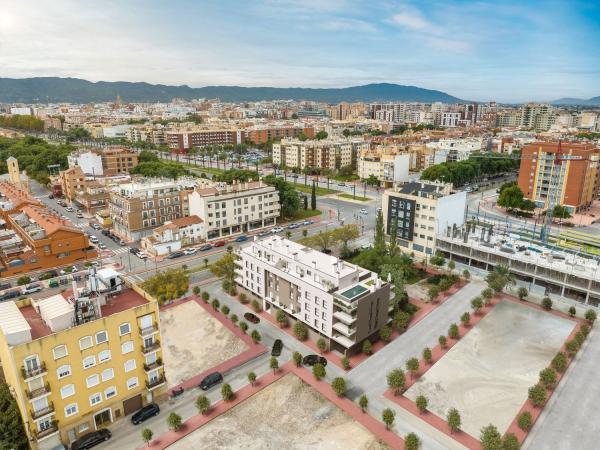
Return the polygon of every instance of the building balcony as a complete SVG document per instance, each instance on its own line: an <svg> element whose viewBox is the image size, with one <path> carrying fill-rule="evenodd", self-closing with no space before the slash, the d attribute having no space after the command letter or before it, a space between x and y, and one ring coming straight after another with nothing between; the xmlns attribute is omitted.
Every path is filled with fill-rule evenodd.
<svg viewBox="0 0 600 450"><path fill-rule="evenodd" d="M355 335L356 329L352 327L350 327L340 322L338 322L333 325L333 329L339 332L343 335L349 338L350 338Z"/></svg>
<svg viewBox="0 0 600 450"><path fill-rule="evenodd" d="M36 440L40 441L51 436L55 435L59 431L58 426L58 422L57 420L53 420L48 428L45 429L40 431L34 431L34 433Z"/></svg>
<svg viewBox="0 0 600 450"><path fill-rule="evenodd" d="M162 365L164 365L161 358L157 358L157 359L154 363L148 364L144 363L144 370L145 372L149 372L157 369L164 366Z"/></svg>
<svg viewBox="0 0 600 450"><path fill-rule="evenodd" d="M143 354L149 354L158 351L160 348L160 341L156 340L152 344L145 346L147 345L141 345L141 350Z"/></svg>
<svg viewBox="0 0 600 450"><path fill-rule="evenodd" d="M151 381L147 380L146 379L145 385L146 383L146 388L150 391L154 390L160 387L165 384L166 384L166 378L163 372L157 379Z"/></svg>
<svg viewBox="0 0 600 450"><path fill-rule="evenodd" d="M30 416L35 420L39 419L45 416L55 413L55 409L53 403L54 402L50 402L48 406L44 408L37 410L31 410L30 412Z"/></svg>
<svg viewBox="0 0 600 450"><path fill-rule="evenodd" d="M51 393L49 383L45 383L45 385L39 388L32 390L33 391L26 390L27 397L31 400L48 395Z"/></svg>
<svg viewBox="0 0 600 450"><path fill-rule="evenodd" d="M38 367L34 369L30 369L26 368L23 365L21 368L22 377L26 380L30 379L31 378L47 374L46 364L43 361Z"/></svg>
<svg viewBox="0 0 600 450"><path fill-rule="evenodd" d="M340 310L341 311L336 311L333 313L333 317L339 320L345 324L349 326L350 326L356 322L357 318L345 312Z"/></svg>
<svg viewBox="0 0 600 450"><path fill-rule="evenodd" d="M139 330L139 334L144 337L152 335L158 332L159 328L157 323L153 323L152 325L144 328L140 328Z"/></svg>

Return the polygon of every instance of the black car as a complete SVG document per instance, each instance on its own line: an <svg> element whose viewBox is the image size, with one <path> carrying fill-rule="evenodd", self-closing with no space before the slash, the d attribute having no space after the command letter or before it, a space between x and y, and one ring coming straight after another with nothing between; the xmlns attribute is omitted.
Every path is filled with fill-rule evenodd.
<svg viewBox="0 0 600 450"><path fill-rule="evenodd" d="M199 251L207 251L212 249L213 248L212 244L206 244L199 247Z"/></svg>
<svg viewBox="0 0 600 450"><path fill-rule="evenodd" d="M312 366L313 366L318 363L322 364L320 365L326 366L327 364L327 359L323 357L315 354L311 354L304 357L302 361L303 365Z"/></svg>
<svg viewBox="0 0 600 450"><path fill-rule="evenodd" d="M130 249L129 247L129 252L135 255L137 255L137 252L138 254L140 250L138 248L132 247Z"/></svg>
<svg viewBox="0 0 600 450"><path fill-rule="evenodd" d="M21 296L21 291L17 290L13 290L11 291L5 292L4 294L0 295L0 301L10 300Z"/></svg>
<svg viewBox="0 0 600 450"><path fill-rule="evenodd" d="M254 324L258 324L260 321L260 320L256 315L249 312L248 312L244 314L244 318L248 321Z"/></svg>
<svg viewBox="0 0 600 450"><path fill-rule="evenodd" d="M282 341L280 339L276 339L274 342L271 353L271 356L280 356L282 351L283 345Z"/></svg>
<svg viewBox="0 0 600 450"><path fill-rule="evenodd" d="M88 449L102 442L106 441L111 438L111 434L110 430L106 429L101 429L86 434L75 441L71 445L71 450L77 450Z"/></svg>
<svg viewBox="0 0 600 450"><path fill-rule="evenodd" d="M219 372L215 372L206 376L201 382L199 386L202 390L207 390L223 381L223 377L221 373Z"/></svg>
<svg viewBox="0 0 600 450"><path fill-rule="evenodd" d="M167 259L175 259L184 256L184 253L180 251L176 251L167 256Z"/></svg>
<svg viewBox="0 0 600 450"><path fill-rule="evenodd" d="M101 229L101 234L105 236L110 236L111 234L109 230L103 229L102 231Z"/></svg>
<svg viewBox="0 0 600 450"><path fill-rule="evenodd" d="M155 416L159 414L160 410L159 406L155 403L150 403L142 408L132 415L131 420L134 425L137 425L151 417Z"/></svg>

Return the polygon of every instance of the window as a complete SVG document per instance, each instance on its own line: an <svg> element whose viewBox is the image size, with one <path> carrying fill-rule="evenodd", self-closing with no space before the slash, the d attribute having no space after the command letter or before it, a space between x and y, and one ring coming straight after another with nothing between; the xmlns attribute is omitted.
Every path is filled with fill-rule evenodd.
<svg viewBox="0 0 600 450"><path fill-rule="evenodd" d="M127 341L122 344L122 354L126 354L132 352L133 350L133 341Z"/></svg>
<svg viewBox="0 0 600 450"><path fill-rule="evenodd" d="M69 365L61 365L57 370L57 375L58 379L61 379L71 375L71 366Z"/></svg>
<svg viewBox="0 0 600 450"><path fill-rule="evenodd" d="M136 361L135 359L131 359L131 360L126 361L124 365L125 372L129 372L136 369Z"/></svg>
<svg viewBox="0 0 600 450"><path fill-rule="evenodd" d="M95 375L88 376L86 380L86 384L87 388L90 388L99 384L100 380L99 376L97 374L93 374Z"/></svg>
<svg viewBox="0 0 600 450"><path fill-rule="evenodd" d="M138 385L138 379L137 377L133 377L127 380L127 384L128 390L130 390L137 387Z"/></svg>
<svg viewBox="0 0 600 450"><path fill-rule="evenodd" d="M80 350L84 350L91 347L93 344L92 336L86 336L82 338L79 341Z"/></svg>
<svg viewBox="0 0 600 450"><path fill-rule="evenodd" d="M102 350L98 355L99 364L107 361L111 359L111 351L109 350Z"/></svg>
<svg viewBox="0 0 600 450"><path fill-rule="evenodd" d="M102 397L101 393L95 393L89 397L90 406L93 406L101 402L102 401Z"/></svg>
<svg viewBox="0 0 600 450"><path fill-rule="evenodd" d="M87 369L96 365L96 359L94 355L92 355L83 359L83 368L86 369Z"/></svg>
<svg viewBox="0 0 600 450"><path fill-rule="evenodd" d="M126 322L128 323L124 323L119 326L119 332L120 336L122 336L130 333L131 331L130 323Z"/></svg>
<svg viewBox="0 0 600 450"><path fill-rule="evenodd" d="M112 386L105 390L105 397L107 400L112 397L116 395L117 393L116 387Z"/></svg>
<svg viewBox="0 0 600 450"><path fill-rule="evenodd" d="M64 357L68 355L67 347L64 345L60 345L54 348L53 347L53 352L54 360L56 360Z"/></svg>
<svg viewBox="0 0 600 450"><path fill-rule="evenodd" d="M69 417L78 413L78 407L77 403L73 403L68 405L64 408L65 416L68 417Z"/></svg>
<svg viewBox="0 0 600 450"><path fill-rule="evenodd" d="M61 393L61 398L64 399L73 395L74 395L75 391L75 388L73 384L69 384L62 387L60 391Z"/></svg>
<svg viewBox="0 0 600 450"><path fill-rule="evenodd" d="M87 423L83 423L79 425L79 433L81 433L87 431L89 428L89 424Z"/></svg>
<svg viewBox="0 0 600 450"><path fill-rule="evenodd" d="M107 381L113 378L114 378L114 370L111 368L109 368L102 371L101 376L103 382Z"/></svg>
<svg viewBox="0 0 600 450"><path fill-rule="evenodd" d="M104 330L97 333L96 334L96 344L99 344L104 343L108 341L108 336L106 330Z"/></svg>

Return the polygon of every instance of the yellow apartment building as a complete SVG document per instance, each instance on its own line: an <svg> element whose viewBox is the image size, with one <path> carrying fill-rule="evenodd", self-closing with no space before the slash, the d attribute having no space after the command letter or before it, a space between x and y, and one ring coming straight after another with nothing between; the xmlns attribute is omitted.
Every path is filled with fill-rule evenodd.
<svg viewBox="0 0 600 450"><path fill-rule="evenodd" d="M32 449L52 449L61 442L67 445L88 432L109 426L115 421L137 410L165 391L166 382L162 360L157 302L138 287L126 280L117 272L110 268L96 270L91 268L86 286L41 299L29 299L17 302L0 303L0 357L5 378L18 404Z"/></svg>

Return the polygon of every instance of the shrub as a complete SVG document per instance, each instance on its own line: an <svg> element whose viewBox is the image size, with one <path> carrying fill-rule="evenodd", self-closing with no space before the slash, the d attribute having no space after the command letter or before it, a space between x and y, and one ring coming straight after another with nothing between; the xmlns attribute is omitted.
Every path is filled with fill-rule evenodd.
<svg viewBox="0 0 600 450"><path fill-rule="evenodd" d="M379 331L379 336L382 341L387 342L385 343L390 342L391 337L392 333L392 329L388 326L383 326Z"/></svg>
<svg viewBox="0 0 600 450"><path fill-rule="evenodd" d="M558 352L552 360L551 365L556 371L561 372L561 373L565 371L567 366L567 358L565 353L563 352Z"/></svg>
<svg viewBox="0 0 600 450"><path fill-rule="evenodd" d="M366 395L362 395L359 399L359 405L363 413L364 412L368 406L368 399Z"/></svg>
<svg viewBox="0 0 600 450"><path fill-rule="evenodd" d="M467 327L470 323L470 318L471 320L470 313L468 312L466 312L462 314L460 319L463 325L463 326Z"/></svg>
<svg viewBox="0 0 600 450"><path fill-rule="evenodd" d="M408 313L404 311L398 311L394 316L393 324L396 329L401 333L405 331L406 330L411 319L411 315Z"/></svg>
<svg viewBox="0 0 600 450"><path fill-rule="evenodd" d="M245 321L241 321L239 325L240 329L243 333L246 333L248 329L248 325Z"/></svg>
<svg viewBox="0 0 600 450"><path fill-rule="evenodd" d="M204 291L201 295L202 300L206 303L208 303L210 296L208 292Z"/></svg>
<svg viewBox="0 0 600 450"><path fill-rule="evenodd" d="M323 378L325 377L326 373L325 367L321 364L320 363L316 363L312 368L312 372L316 380L319 381Z"/></svg>
<svg viewBox="0 0 600 450"><path fill-rule="evenodd" d="M591 309L587 310L584 317L590 324L590 325L594 323L597 317L597 315L595 311Z"/></svg>
<svg viewBox="0 0 600 450"><path fill-rule="evenodd" d="M293 330L295 335L300 341L304 341L307 339L308 335L308 330L306 326L303 322L297 321L294 325Z"/></svg>
<svg viewBox="0 0 600 450"><path fill-rule="evenodd" d="M256 330L253 330L250 336L252 340L255 344L261 341L261 337L260 333Z"/></svg>
<svg viewBox="0 0 600 450"><path fill-rule="evenodd" d="M199 286L194 286L192 290L193 294L197 296L200 294L200 290L201 291Z"/></svg>
<svg viewBox="0 0 600 450"><path fill-rule="evenodd" d="M496 427L491 424L481 429L480 443L483 450L502 450L502 441L501 436Z"/></svg>
<svg viewBox="0 0 600 450"><path fill-rule="evenodd" d="M590 330L590 326L586 324L582 324L580 328L581 333L586 337L589 335Z"/></svg>
<svg viewBox="0 0 600 450"><path fill-rule="evenodd" d="M401 394L405 388L406 380L404 372L402 369L398 368L393 370L387 374L387 381L388 387L394 391L394 395L397 396Z"/></svg>
<svg viewBox="0 0 600 450"><path fill-rule="evenodd" d="M152 439L153 435L153 432L148 428L144 428L142 431L142 437L143 441L147 444L149 444Z"/></svg>
<svg viewBox="0 0 600 450"><path fill-rule="evenodd" d="M469 271L470 270L464 269L462 273L463 278L466 280L470 280L471 275Z"/></svg>
<svg viewBox="0 0 600 450"><path fill-rule="evenodd" d="M418 372L420 364L418 359L414 357L412 357L406 361L406 369L411 373L411 377L414 377Z"/></svg>
<svg viewBox="0 0 600 450"><path fill-rule="evenodd" d="M524 287L519 287L518 292L517 290L517 295L519 299L519 300L524 301L525 299L528 295L528 290Z"/></svg>
<svg viewBox="0 0 600 450"><path fill-rule="evenodd" d="M255 382L257 377L255 373L253 372L249 372L247 375L248 380L251 385L254 385Z"/></svg>
<svg viewBox="0 0 600 450"><path fill-rule="evenodd" d="M405 450L419 450L421 443L419 439L416 434L411 432L405 436L404 449Z"/></svg>
<svg viewBox="0 0 600 450"><path fill-rule="evenodd" d="M483 307L483 301L481 297L477 296L478 297L473 298L471 302L471 306L475 314L479 314L481 310Z"/></svg>
<svg viewBox="0 0 600 450"><path fill-rule="evenodd" d="M324 353L326 351L327 347L327 343L325 339L323 338L319 338L316 343L317 348L319 349L320 353Z"/></svg>
<svg viewBox="0 0 600 450"><path fill-rule="evenodd" d="M531 387L530 386L528 393L528 397L531 402L534 406L539 407L543 405L546 399L546 389L541 384L537 384Z"/></svg>
<svg viewBox="0 0 600 450"><path fill-rule="evenodd" d="M452 408L448 411L447 416L447 422L451 432L456 432L460 430L461 424L461 419L459 411L455 408Z"/></svg>
<svg viewBox="0 0 600 450"><path fill-rule="evenodd" d="M459 329L457 325L455 324L451 324L448 331L448 336L453 339L458 339L459 337Z"/></svg>
<svg viewBox="0 0 600 450"><path fill-rule="evenodd" d="M345 379L341 377L335 377L332 382L331 385L335 393L340 397L344 396L347 388L347 385Z"/></svg>
<svg viewBox="0 0 600 450"><path fill-rule="evenodd" d="M214 310L218 310L220 306L220 303L218 299L213 299L211 303L212 306Z"/></svg>
<svg viewBox="0 0 600 450"><path fill-rule="evenodd" d="M288 318L286 314L283 310L279 309L278 309L276 313L276 320L280 326L280 327L284 327L288 325Z"/></svg>
<svg viewBox="0 0 600 450"><path fill-rule="evenodd" d="M570 356L574 356L578 350L579 348L578 342L573 339L573 340L568 341L565 345L566 348Z"/></svg>
<svg viewBox="0 0 600 450"><path fill-rule="evenodd" d="M552 300L548 297L544 297L542 300L541 305L543 309L548 310L548 311L552 309Z"/></svg>
<svg viewBox="0 0 600 450"><path fill-rule="evenodd" d="M269 367L272 369L274 374L276 373L279 368L279 364L277 358L273 356L270 359Z"/></svg>
<svg viewBox="0 0 600 450"><path fill-rule="evenodd" d="M386 429L389 430L389 427L393 424L395 417L395 413L392 409L388 408L387 408L382 411L382 419L385 425L386 425Z"/></svg>
<svg viewBox="0 0 600 450"><path fill-rule="evenodd" d="M181 416L174 412L171 412L167 417L167 424L169 429L173 431L176 431L180 429L182 425L182 420Z"/></svg>
<svg viewBox="0 0 600 450"><path fill-rule="evenodd" d="M447 340L446 336L442 335L440 335L438 339L438 342L441 348L445 349L447 346Z"/></svg>
<svg viewBox="0 0 600 450"><path fill-rule="evenodd" d="M238 298L241 303L246 303L247 299L247 298L246 294L242 292L242 293L239 294Z"/></svg>
<svg viewBox="0 0 600 450"><path fill-rule="evenodd" d="M362 346L362 350L365 355L371 355L373 352L372 345L370 341L368 339L364 341Z"/></svg>
<svg viewBox="0 0 600 450"><path fill-rule="evenodd" d="M234 394L230 384L226 383L222 385L221 392L222 399L227 402L233 399Z"/></svg>
<svg viewBox="0 0 600 450"><path fill-rule="evenodd" d="M230 310L228 306L227 305L223 305L221 308L221 313L226 316L229 314Z"/></svg>
<svg viewBox="0 0 600 450"><path fill-rule="evenodd" d="M556 372L551 368L546 368L539 372L539 379L540 383L544 385L547 389L552 389L555 385L557 380L556 379Z"/></svg>
<svg viewBox="0 0 600 450"><path fill-rule="evenodd" d="M574 337L574 339L577 343L580 348L583 343L584 343L585 339L586 336L580 331L577 331L577 332Z"/></svg>
<svg viewBox="0 0 600 450"><path fill-rule="evenodd" d="M530 412L526 411L519 415L517 421L519 428L525 431L527 431L531 428L532 424L532 417Z"/></svg>
<svg viewBox="0 0 600 450"><path fill-rule="evenodd" d="M515 434L511 433L506 433L503 438L502 441L502 450L519 450L520 448L520 444Z"/></svg>
<svg viewBox="0 0 600 450"><path fill-rule="evenodd" d="M345 356L341 358L341 363L344 369L347 370L350 368L350 361L348 357Z"/></svg>
<svg viewBox="0 0 600 450"><path fill-rule="evenodd" d="M29 276L23 275L25 276L22 276L17 279L17 283L19 286L23 285L28 284L31 282L31 278Z"/></svg>
<svg viewBox="0 0 600 450"><path fill-rule="evenodd" d="M259 303L256 299L253 299L251 302L251 306L255 313L259 313L261 311L261 307Z"/></svg>
<svg viewBox="0 0 600 450"><path fill-rule="evenodd" d="M209 410L210 406L210 400L204 395L199 395L196 400L196 407L198 411L200 414L204 414Z"/></svg>
<svg viewBox="0 0 600 450"><path fill-rule="evenodd" d="M576 308L573 306L571 306L568 311L568 312L570 316L571 317L575 317L576 315Z"/></svg>
<svg viewBox="0 0 600 450"><path fill-rule="evenodd" d="M448 262L447 266L450 271L454 270L456 266L454 260L453 262L452 260Z"/></svg>
<svg viewBox="0 0 600 450"><path fill-rule="evenodd" d="M428 347L426 347L423 351L422 355L424 360L429 364L431 364L432 360L432 352L430 348Z"/></svg>
<svg viewBox="0 0 600 450"><path fill-rule="evenodd" d="M420 413L424 413L427 409L428 405L428 401L426 397L424 395L420 395L415 399L415 403L420 412Z"/></svg>
<svg viewBox="0 0 600 450"><path fill-rule="evenodd" d="M238 316L236 314L232 314L230 317L230 319L235 326L238 321Z"/></svg>
<svg viewBox="0 0 600 450"><path fill-rule="evenodd" d="M292 358L294 362L297 367L300 367L302 363L302 354L296 351L292 353Z"/></svg>

